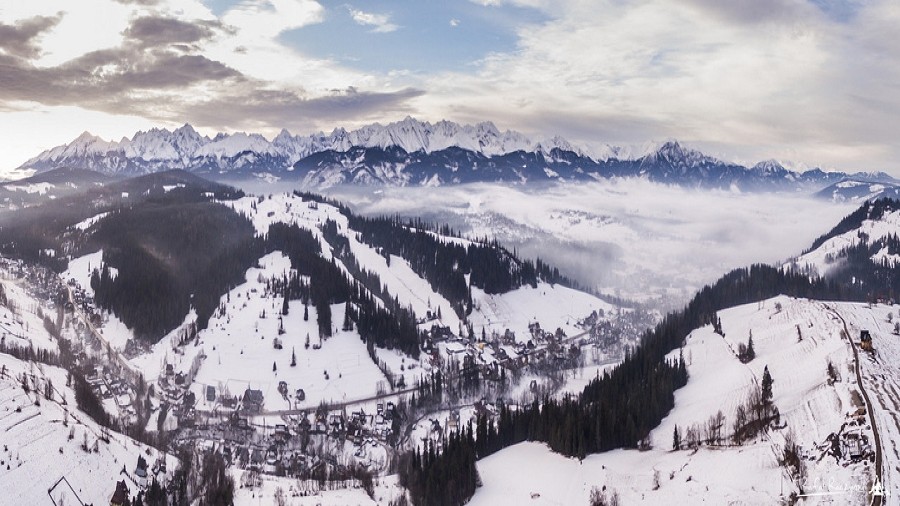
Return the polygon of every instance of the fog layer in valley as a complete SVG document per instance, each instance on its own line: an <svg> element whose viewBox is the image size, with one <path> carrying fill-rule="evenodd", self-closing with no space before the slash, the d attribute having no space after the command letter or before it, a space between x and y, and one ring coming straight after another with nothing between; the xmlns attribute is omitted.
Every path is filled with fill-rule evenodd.
<svg viewBox="0 0 900 506"><path fill-rule="evenodd" d="M573 185L517 186L478 184L432 188L376 188L342 187L328 190L328 194L345 202L356 211L367 215L398 214L451 225L465 235L494 238L526 257L542 257L580 283L618 296L659 303L668 309L686 301L695 290L733 268L756 263L771 263L796 255L809 246L815 238L831 229L841 218L853 210L853 205L840 205L791 194L746 194L716 191L698 191L632 180Z"/></svg>

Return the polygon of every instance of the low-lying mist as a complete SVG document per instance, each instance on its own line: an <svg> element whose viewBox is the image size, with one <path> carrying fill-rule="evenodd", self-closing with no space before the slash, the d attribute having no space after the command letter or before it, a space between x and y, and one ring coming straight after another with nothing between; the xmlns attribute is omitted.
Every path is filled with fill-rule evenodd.
<svg viewBox="0 0 900 506"><path fill-rule="evenodd" d="M647 302L660 309L674 309L688 300L696 290L734 268L756 263L774 263L797 255L856 207L852 204L837 204L798 194L741 193L688 189L632 179L581 184L554 184L514 186L484 183L437 187L372 187L342 186L321 191L365 215L399 215L449 225L466 236L495 239L527 258L541 257L584 286L624 298ZM241 186L248 192L259 194L288 191L296 186L261 183Z"/></svg>
<svg viewBox="0 0 900 506"><path fill-rule="evenodd" d="M669 308L682 304L702 285L713 281L728 270L754 263L773 263L798 254L854 208L793 194L747 194L686 189L633 180L571 185L517 186L478 184L429 188L381 188L339 187L327 191L328 195L343 201L357 212L368 215L398 215L447 224L469 236L495 238L525 257L541 257L584 285L618 296L651 302L658 307Z"/></svg>

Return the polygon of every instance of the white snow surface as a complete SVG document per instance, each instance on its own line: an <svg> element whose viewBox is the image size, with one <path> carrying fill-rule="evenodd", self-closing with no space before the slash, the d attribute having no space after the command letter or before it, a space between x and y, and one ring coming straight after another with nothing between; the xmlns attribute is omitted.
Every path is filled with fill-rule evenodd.
<svg viewBox="0 0 900 506"><path fill-rule="evenodd" d="M605 313L613 310L614 306L589 294L562 286L539 282L536 288L524 286L504 294L490 295L477 288L472 289L474 311L468 318L477 334L483 326L489 335L493 330L502 335L508 329L514 332L518 341L525 342L530 338L528 324L538 322L543 330L553 332L559 327L570 337L585 332L582 328L577 326L578 321L595 311L601 310Z"/></svg>
<svg viewBox="0 0 900 506"><path fill-rule="evenodd" d="M74 279L89 295L93 296L93 290L90 285L91 276L94 270L102 268L103 251L101 249L96 252L84 255L73 259L69 261L67 268L61 275L63 280Z"/></svg>
<svg viewBox="0 0 900 506"><path fill-rule="evenodd" d="M57 344L44 327L43 321L37 312L38 304L22 287L10 280L0 280L0 284L8 301L8 305L0 305L0 334L7 345L26 348L32 346L36 349L57 350ZM47 316L55 317L55 313Z"/></svg>
<svg viewBox="0 0 900 506"><path fill-rule="evenodd" d="M288 315L280 316L281 300L263 297L264 284L257 280L281 275L290 269L290 261L277 251L260 259L261 267L250 269L246 276L247 281L222 299L226 306L226 313L214 315L207 329L201 332L200 345L208 356L194 381L199 385L227 386L232 395L240 395L248 387L262 390L266 398L265 409L285 409L292 407L277 394L278 381L287 381L290 393L302 387L306 394L305 405L314 407L324 400L356 399L376 394L376 384L385 378L368 356L365 344L356 332L337 331L334 336L321 341L321 349L313 349L319 342L315 307L309 307L309 320L303 320L304 307L300 301L291 301ZM344 304L332 305L332 322L343 322ZM272 340L278 337L283 343L283 350L274 349ZM297 355L297 367L290 367L292 350ZM279 317L286 333L278 335ZM310 348L305 347L306 335L310 335ZM266 318L258 318L265 310Z"/></svg>
<svg viewBox="0 0 900 506"><path fill-rule="evenodd" d="M143 456L151 466L159 456L158 452L143 445L121 434L110 432L110 443L98 442L98 453L82 451L81 446L86 440L90 449L100 437L101 429L89 417L76 409L74 392L65 386L67 373L62 369L18 361L8 355L0 354L0 368L6 367L7 377L0 377L0 461L5 462L0 468L0 486L3 504L49 504L48 492L58 502L64 497L64 504L76 504L75 495L84 503L107 504L115 489L116 480L125 479L132 492L138 489L132 478L120 474L124 466L128 473L133 473L139 456ZM23 373L35 374L42 394L47 379L52 382L54 390L53 400L47 400L40 394L25 393L16 378ZM178 463L174 458L169 457L167 467L173 471ZM68 427L63 424L68 409ZM60 405L64 397L67 401L67 406ZM70 431L74 431L73 438L69 439ZM34 403L39 397L39 405Z"/></svg>
<svg viewBox="0 0 900 506"><path fill-rule="evenodd" d="M91 217L84 220L74 225L73 228L78 229L76 230L84 231L88 229L110 214L109 212L103 212Z"/></svg>
<svg viewBox="0 0 900 506"><path fill-rule="evenodd" d="M12 191L20 191L31 194L38 193L36 194L43 195L47 193L47 192L55 187L52 183L43 182L41 183L34 183L21 185L6 185L5 188Z"/></svg>

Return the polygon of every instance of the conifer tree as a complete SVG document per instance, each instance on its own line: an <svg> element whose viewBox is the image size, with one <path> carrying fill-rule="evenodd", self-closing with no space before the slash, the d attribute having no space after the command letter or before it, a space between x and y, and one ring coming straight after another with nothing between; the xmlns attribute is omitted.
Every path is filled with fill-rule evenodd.
<svg viewBox="0 0 900 506"><path fill-rule="evenodd" d="M762 402L765 404L771 404L773 396L772 387L774 381L771 376L767 366L764 369L764 371L761 383L762 395Z"/></svg>

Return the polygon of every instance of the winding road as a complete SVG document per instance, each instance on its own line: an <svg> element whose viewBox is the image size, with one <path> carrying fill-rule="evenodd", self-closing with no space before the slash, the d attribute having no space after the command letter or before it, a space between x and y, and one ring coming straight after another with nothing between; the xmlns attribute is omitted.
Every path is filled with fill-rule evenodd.
<svg viewBox="0 0 900 506"><path fill-rule="evenodd" d="M874 408L864 384L860 368L860 361L858 347L852 340L850 332L845 319L834 307L827 304L823 304L831 313L841 320L845 335L850 342L854 357L855 367L855 371L857 378L857 384L865 401L868 418L871 424L874 435L875 443L875 467L876 483L883 484L883 467L882 446L880 434L875 421L875 417ZM870 505L875 506L882 506L883 495L873 495L871 499Z"/></svg>

